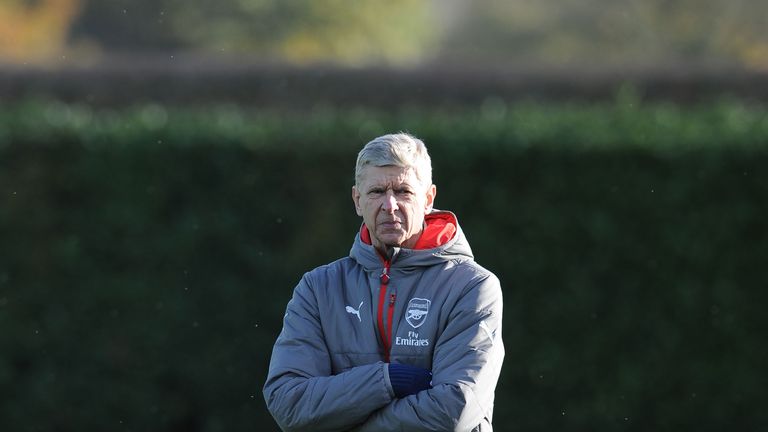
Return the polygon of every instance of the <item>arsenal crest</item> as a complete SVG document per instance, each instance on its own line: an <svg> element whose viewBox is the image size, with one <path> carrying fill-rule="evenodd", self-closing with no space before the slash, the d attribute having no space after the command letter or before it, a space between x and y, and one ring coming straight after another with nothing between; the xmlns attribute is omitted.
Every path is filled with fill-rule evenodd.
<svg viewBox="0 0 768 432"><path fill-rule="evenodd" d="M414 328L418 328L423 324L428 313L431 301L427 299L417 298L412 298L409 302L406 311L406 321Z"/></svg>

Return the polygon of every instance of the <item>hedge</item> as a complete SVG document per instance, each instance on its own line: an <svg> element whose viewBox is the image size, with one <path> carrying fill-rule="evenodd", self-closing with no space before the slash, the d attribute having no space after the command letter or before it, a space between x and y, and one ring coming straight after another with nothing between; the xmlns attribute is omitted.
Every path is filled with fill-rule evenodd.
<svg viewBox="0 0 768 432"><path fill-rule="evenodd" d="M293 287L304 271L347 254L359 222L350 200L354 157L364 142L383 133L405 129L423 138L430 148L438 188L437 207L456 211L479 262L499 275L505 295L504 339L508 351L498 390L494 426L501 431L562 430L759 430L768 427L765 392L767 275L768 127L765 108L731 101L685 107L668 104L644 104L629 91L614 102L600 104L507 102L493 98L474 108L429 111L415 108L387 112L317 106L301 112L280 112L230 105L188 108L146 105L107 110L38 100L4 107L0 120L0 374L0 430L161 430L200 431L277 429L266 411L261 394L271 348Z"/></svg>

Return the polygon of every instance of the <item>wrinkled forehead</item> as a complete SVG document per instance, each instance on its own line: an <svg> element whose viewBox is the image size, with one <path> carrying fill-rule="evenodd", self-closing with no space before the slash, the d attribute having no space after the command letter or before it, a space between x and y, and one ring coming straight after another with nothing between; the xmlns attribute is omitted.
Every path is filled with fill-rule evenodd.
<svg viewBox="0 0 768 432"><path fill-rule="evenodd" d="M361 186L385 186L406 185L417 188L423 185L417 174L415 167L402 167L393 165L379 166L368 165L364 167L362 171Z"/></svg>

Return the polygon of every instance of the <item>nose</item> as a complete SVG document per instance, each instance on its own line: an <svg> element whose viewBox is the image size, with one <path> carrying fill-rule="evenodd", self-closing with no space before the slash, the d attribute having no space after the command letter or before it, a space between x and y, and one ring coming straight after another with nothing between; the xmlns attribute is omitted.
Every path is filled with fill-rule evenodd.
<svg viewBox="0 0 768 432"><path fill-rule="evenodd" d="M387 191L384 198L382 205L383 210L389 213L394 213L394 211L398 210L398 206L396 197L392 191Z"/></svg>

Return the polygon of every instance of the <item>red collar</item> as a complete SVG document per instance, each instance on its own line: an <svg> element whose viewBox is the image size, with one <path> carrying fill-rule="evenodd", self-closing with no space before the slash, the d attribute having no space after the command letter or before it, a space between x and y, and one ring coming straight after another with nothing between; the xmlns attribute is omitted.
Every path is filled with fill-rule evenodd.
<svg viewBox="0 0 768 432"><path fill-rule="evenodd" d="M445 212L436 212L425 215L425 228L422 233L413 249L416 250L431 249L442 245L453 239L457 231L457 224L455 218L451 213ZM365 224L363 224L360 232L361 240L366 244L372 244L369 230Z"/></svg>

